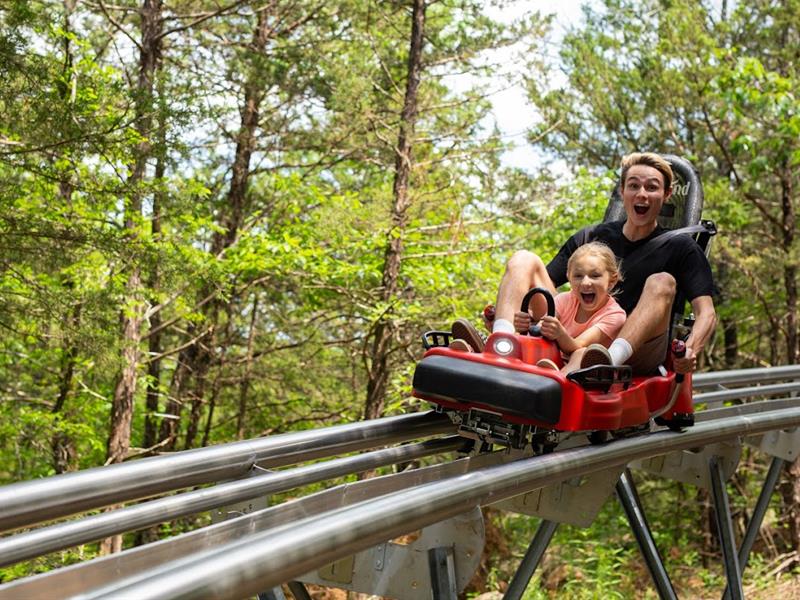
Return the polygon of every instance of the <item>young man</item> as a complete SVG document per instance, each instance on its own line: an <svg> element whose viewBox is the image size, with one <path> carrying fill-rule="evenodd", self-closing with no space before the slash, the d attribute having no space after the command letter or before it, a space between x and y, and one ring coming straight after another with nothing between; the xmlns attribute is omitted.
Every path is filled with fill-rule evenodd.
<svg viewBox="0 0 800 600"><path fill-rule="evenodd" d="M661 208L672 192L673 172L668 162L655 153L635 153L622 158L621 195L627 219L623 221L599 224L587 232L583 230L573 235L562 247L554 259L547 266L534 252L518 251L509 260L499 286L493 331L526 331L531 317L518 311L523 296L532 287L543 287L555 294L555 288L566 282L566 267L569 257L580 244L596 240L607 244L620 261L624 279L615 298L628 315L626 323L608 350L598 345L586 349L582 366L603 363L631 365L635 373L648 374L654 372L666 357L671 309L677 290L690 302L696 319L687 343L686 357L674 361L676 372L687 373L696 369L696 360L716 326L716 314L712 299L713 282L708 261L699 246L687 235L665 238L666 242L655 250L645 244L667 231L656 223ZM467 334L459 335L465 328L464 322L459 320L453 330L456 337L472 338Z"/></svg>

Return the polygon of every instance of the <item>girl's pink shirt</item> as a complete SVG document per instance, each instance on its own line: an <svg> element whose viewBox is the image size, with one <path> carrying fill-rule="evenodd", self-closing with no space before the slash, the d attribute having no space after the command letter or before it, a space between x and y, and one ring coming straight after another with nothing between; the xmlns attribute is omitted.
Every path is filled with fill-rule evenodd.
<svg viewBox="0 0 800 600"><path fill-rule="evenodd" d="M616 338L626 319L626 314L613 297L609 295L606 303L599 309L584 323L578 323L576 319L580 301L575 295L570 292L557 294L555 301L556 313L560 322L571 337L575 338L591 327L596 326L612 340Z"/></svg>

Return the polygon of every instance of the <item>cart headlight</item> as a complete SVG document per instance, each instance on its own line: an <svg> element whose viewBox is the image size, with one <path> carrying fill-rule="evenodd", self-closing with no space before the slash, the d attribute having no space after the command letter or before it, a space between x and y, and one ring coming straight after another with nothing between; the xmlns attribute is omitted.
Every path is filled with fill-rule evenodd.
<svg viewBox="0 0 800 600"><path fill-rule="evenodd" d="M519 358L520 352L519 344L515 338L515 336L503 333L494 334L490 337L488 345L492 354L505 357L515 357Z"/></svg>

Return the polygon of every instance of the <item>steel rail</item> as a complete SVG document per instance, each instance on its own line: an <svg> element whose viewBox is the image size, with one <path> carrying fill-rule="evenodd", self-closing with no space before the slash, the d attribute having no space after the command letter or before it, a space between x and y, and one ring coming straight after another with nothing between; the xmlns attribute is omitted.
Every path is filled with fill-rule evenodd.
<svg viewBox="0 0 800 600"><path fill-rule="evenodd" d="M748 415L790 408L800 407L800 398L794 397L788 397L728 406L716 407L696 412L695 417L695 422L704 422L716 419L724 418L743 415Z"/></svg>
<svg viewBox="0 0 800 600"><path fill-rule="evenodd" d="M320 430L292 433L155 457L32 481L13 484L0 488L0 531L28 526L40 521L56 519L91 509L150 496L196 485L245 476L256 461L267 467L280 466L346 451L366 448L449 431L453 428L444 417L425 413L331 427ZM800 376L800 365L761 369L748 369L718 373L702 373L695 376L695 387L699 386ZM727 398L743 392L721 392ZM433 423L419 423L419 419L431 419ZM698 401L709 397L701 393Z"/></svg>
<svg viewBox="0 0 800 600"><path fill-rule="evenodd" d="M706 403L711 403L756 396L768 396L800 391L800 381L792 382L739 388L735 388L706 392L693 395L693 404Z"/></svg>
<svg viewBox="0 0 800 600"><path fill-rule="evenodd" d="M254 466L275 467L383 445L387 445L453 431L454 427L447 417L433 412L427 412L372 420L306 431L295 432L154 457L31 481L16 483L0 487L0 531L18 528L84 511L192 486L245 476Z"/></svg>
<svg viewBox="0 0 800 600"><path fill-rule="evenodd" d="M720 385L730 385L746 383L755 383L785 379L800 379L800 365L785 365L781 366L744 369L697 373L693 374L692 383L694 388L698 389Z"/></svg>
<svg viewBox="0 0 800 600"><path fill-rule="evenodd" d="M271 472L199 490L191 491L96 515L58 524L0 539L0 567L69 547L96 540L112 535L136 530L174 519L264 495L286 491L300 486L396 463L456 450L468 443L463 437L451 436L432 440L375 451L352 457L346 457L283 471Z"/></svg>
<svg viewBox="0 0 800 600"><path fill-rule="evenodd" d="M471 470L515 459L510 453L500 452L484 453L430 466L403 471L397 474L371 478L341 485L287 502L249 513L163 540L11 582L6 587L0 586L0 599L41 598L49 600L53 590L57 589L62 597L76 595L88 587L97 587L165 563L176 557L219 546L251 534L338 508L423 484L462 474Z"/></svg>
<svg viewBox="0 0 800 600"><path fill-rule="evenodd" d="M683 433L659 432L650 435L620 440L602 447L583 447L498 465L379 497L271 529L216 548L180 558L111 585L93 589L77 597L86 599L127 597L142 600L241 597L268 589L329 563L339 557L353 553L394 537L457 515L478 505L491 504L552 483L669 452L717 443L740 436L748 436L800 425L800 407L704 422Z"/></svg>

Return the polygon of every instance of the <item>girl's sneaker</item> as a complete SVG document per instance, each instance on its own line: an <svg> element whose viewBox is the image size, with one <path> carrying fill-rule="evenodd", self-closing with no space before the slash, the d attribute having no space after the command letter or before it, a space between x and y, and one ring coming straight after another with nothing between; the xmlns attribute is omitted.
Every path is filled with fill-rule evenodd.
<svg viewBox="0 0 800 600"><path fill-rule="evenodd" d="M542 368L546 369L550 369L558 371L559 369L555 362L547 358L543 358L536 362L536 366Z"/></svg>
<svg viewBox="0 0 800 600"><path fill-rule="evenodd" d="M613 365L612 360L607 348L601 344L594 343L588 346L585 351L581 359L580 369L583 369L598 365Z"/></svg>
<svg viewBox="0 0 800 600"><path fill-rule="evenodd" d="M475 352L482 352L485 345L485 340L474 326L467 319L459 318L451 325L451 330L454 340L464 340Z"/></svg>

